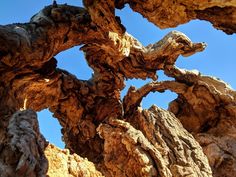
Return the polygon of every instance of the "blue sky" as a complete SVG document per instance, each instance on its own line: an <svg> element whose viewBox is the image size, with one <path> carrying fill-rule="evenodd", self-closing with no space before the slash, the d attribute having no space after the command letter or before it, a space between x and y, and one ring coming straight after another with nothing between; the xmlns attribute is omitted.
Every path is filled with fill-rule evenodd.
<svg viewBox="0 0 236 177"><path fill-rule="evenodd" d="M179 57L176 65L181 68L192 69L198 69L202 74L215 76L230 84L235 90L236 86L236 81L235 77L236 73L236 62L235 58L236 48L236 35L227 35L221 31L214 29L210 23L204 21L194 20L187 24L181 25L176 28L162 30L150 23L139 14L134 12L127 6L124 9L116 11L116 15L120 16L122 22L126 27L128 32L138 39L144 46L158 41L171 30L177 30L183 32L194 42L207 42L207 47L204 52L199 53L187 58ZM21 23L28 22L31 17L45 6L51 4L52 0L37 1L27 0L3 0L0 4L0 25L10 24L18 22ZM58 67L65 69L75 75L80 79L90 79L92 71L87 65L82 52L80 51L78 46L57 55L58 63ZM44 136L52 143L62 148L65 146L61 140L60 126L57 120L53 118L51 113L47 110L45 110L38 113L40 128ZM143 101L142 104L145 109L151 106L149 105L155 104L166 109L169 102L177 97L174 93L166 92L164 94L156 93L149 94ZM142 81L144 80L128 80L126 83L126 88L122 91L122 95L124 95L130 85L135 85L137 88L151 80ZM82 0L66 0L68 1L58 0L57 3L66 3L71 5L82 6ZM163 72L158 72L161 80L167 78L163 76Z"/></svg>

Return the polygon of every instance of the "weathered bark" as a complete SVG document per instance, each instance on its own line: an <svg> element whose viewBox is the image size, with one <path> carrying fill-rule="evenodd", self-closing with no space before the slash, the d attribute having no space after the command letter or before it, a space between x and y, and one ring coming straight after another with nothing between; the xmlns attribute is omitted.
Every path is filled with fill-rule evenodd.
<svg viewBox="0 0 236 177"><path fill-rule="evenodd" d="M26 111L19 111L12 115L9 121L9 125L5 129L1 128L1 142L0 167L0 177L25 176L46 176L48 166L48 162L45 156L44 151L46 146L46 142L42 135L40 134L39 130L37 117L35 112L31 110ZM3 132L6 135L3 138Z"/></svg>
<svg viewBox="0 0 236 177"><path fill-rule="evenodd" d="M51 144L49 144L46 148L44 152L45 152L45 156L47 157L48 163L49 169L48 167L47 175L50 176L55 177L53 176L62 177L68 176L85 177L83 176L90 177L104 177L101 172L98 171L92 162L90 162L86 159L81 157L76 154L70 154L70 151L67 149L62 150L58 148Z"/></svg>
<svg viewBox="0 0 236 177"><path fill-rule="evenodd" d="M72 6L55 4L47 7L31 18L30 23L0 26L0 172L0 176L87 176L159 176L163 177L172 176L213 176L229 176L233 176L236 170L235 133L236 118L235 105L236 93L220 80L176 68L175 63L179 55L188 56L204 50L206 45L202 43L193 43L182 32L173 31L168 34L160 41L145 47L136 39L126 32L119 18L114 15L115 8L122 8L126 3L161 28L175 26L196 18L209 20L217 27L228 33L235 32L234 13L235 1L227 1L195 2L189 1L138 1L84 0L86 9ZM94 71L93 77L86 81L78 79L68 72L57 68L57 62L54 56L60 52L77 45L82 45L81 50L85 52L85 57L89 65ZM64 142L69 150L61 150L47 143L39 132L37 119L34 111L39 111L47 107L61 123ZM171 103L168 111L153 106L147 110L141 110L140 101L150 92L162 92L168 89L178 94L178 98ZM125 79L133 78L158 80L156 70L164 70L165 74L175 79L174 81L152 82L138 89L131 87L122 101L119 93L125 86ZM229 170L226 175L225 169ZM28 109L23 111L18 109Z"/></svg>
<svg viewBox="0 0 236 177"><path fill-rule="evenodd" d="M212 23L215 28L222 30L228 34L236 33L236 20L235 16L236 10L236 0L210 0L212 1L204 0L196 0L192 1L186 0L150 0L146 1L138 0L116 0L116 8L123 8L126 3L130 5L133 10L138 12L141 14L151 22L161 28L174 27L178 26L179 24L183 24L188 22L194 19L206 20Z"/></svg>
<svg viewBox="0 0 236 177"><path fill-rule="evenodd" d="M177 81L185 84L186 88L179 94L178 98L171 103L169 109L172 112L177 116L187 130L191 132L203 148L204 153L208 156L209 163L212 168L214 176L234 176L236 172L235 166L236 164L236 154L235 150L236 142L235 136L236 128L236 92L232 90L229 85L218 79L207 76L201 76L201 74L173 68L168 71L168 75L174 76Z"/></svg>
<svg viewBox="0 0 236 177"><path fill-rule="evenodd" d="M105 139L104 146L104 164L101 171L107 176L161 176L165 177L174 176L211 176L211 170L199 144L194 139L183 127L179 121L169 112L154 106L147 110L143 110L140 108L134 112L133 116L126 119L126 121L120 120L109 119L108 124L102 124L98 127L98 131L101 137Z"/></svg>

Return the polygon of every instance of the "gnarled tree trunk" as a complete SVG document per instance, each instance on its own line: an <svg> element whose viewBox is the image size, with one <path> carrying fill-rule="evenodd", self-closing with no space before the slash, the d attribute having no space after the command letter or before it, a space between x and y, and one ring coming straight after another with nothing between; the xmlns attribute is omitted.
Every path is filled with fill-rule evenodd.
<svg viewBox="0 0 236 177"><path fill-rule="evenodd" d="M193 19L201 19L208 20L216 27L230 34L236 32L236 1L188 1L180 0L172 1L108 0L84 0L85 8L54 4L45 8L37 14L32 17L29 23L0 26L0 157L0 177L25 176L29 177L40 176L99 176L116 177L159 176L163 177L196 176L208 177L213 176L225 176L232 177L236 172L236 92L223 82L212 77L204 76L199 73L176 68L175 63L179 55L188 56L204 50L205 43L193 43L183 33L175 31L171 32L158 42L145 47L137 40L127 33L119 18L114 15L115 8L121 8L128 3L132 9L140 13L151 22L162 28L173 27ZM83 45L81 48L89 65L94 71L93 77L86 81L77 78L68 72L57 68L57 62L54 56L60 52L78 45ZM45 141L39 131L36 112L49 107L49 109L59 121L62 127L63 138L67 149L61 150ZM166 90L170 90L178 94L178 98L171 102L168 111L154 106L146 110L142 109L139 102L150 92L162 92ZM125 86L124 81L128 78L137 78L142 79L151 78L155 80L137 89L132 86L122 101L119 93ZM175 79L170 81L158 82L157 70L163 70L167 76Z"/></svg>

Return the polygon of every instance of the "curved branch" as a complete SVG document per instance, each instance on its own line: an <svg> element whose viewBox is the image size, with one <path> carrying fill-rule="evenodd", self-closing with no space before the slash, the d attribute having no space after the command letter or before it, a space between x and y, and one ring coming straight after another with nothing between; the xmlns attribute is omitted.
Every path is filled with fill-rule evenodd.
<svg viewBox="0 0 236 177"><path fill-rule="evenodd" d="M235 134L236 130L236 92L227 84L216 78L202 75L198 72L188 71L176 68L177 67L168 67L164 70L166 74L175 78L178 82L187 86L186 92L179 94L178 98L169 104L169 110L175 114L179 119L185 128L194 135L197 140L203 148L204 152L207 156L213 172L213 176L219 177L225 175L229 177L235 174L236 154L232 147L236 146ZM225 172L227 168L227 175Z"/></svg>
<svg viewBox="0 0 236 177"><path fill-rule="evenodd" d="M206 45L205 43L193 43L187 36L180 32L176 31L171 31L173 32L168 33L165 37L158 42L154 44L148 46L144 48L136 39L132 38L131 42L130 56L123 61L119 63L120 70L124 73L126 78L140 78L144 79L150 77L156 80L156 70L162 69L167 65L174 65L179 55L188 56L192 55L205 49ZM130 64L127 66L128 62Z"/></svg>
<svg viewBox="0 0 236 177"><path fill-rule="evenodd" d="M55 55L60 52L76 45L79 45L86 41L88 41L96 35L99 36L96 31L93 30L90 23L91 21L89 15L85 9L79 7L75 7L66 5L58 5L56 6L50 6L46 7L36 15L32 17L29 23L21 24L16 24L4 26L0 26L0 43L5 45L0 45L0 56L1 62L11 67L16 67L21 68L25 66L29 66L35 68L40 68L44 63L50 59Z"/></svg>
<svg viewBox="0 0 236 177"><path fill-rule="evenodd" d="M110 90L120 89L120 90L124 88L123 82L124 78L138 78L145 79L149 77L155 80L157 79L156 71L162 69L167 65L174 65L179 55L188 56L200 51L204 50L206 46L205 43L192 43L188 37L182 33L177 31L173 31L168 34L161 40L155 44L145 47L136 39L127 33L121 36L115 33L110 33L110 37L107 43L103 43L102 46L95 44L88 44L81 48L86 54L86 59L95 72L94 83L103 80L107 78L107 83L114 83L110 85ZM113 41L113 45L109 44Z"/></svg>
<svg viewBox="0 0 236 177"><path fill-rule="evenodd" d="M173 81L164 81L162 82L152 82L147 84L136 90L135 87L130 87L126 95L123 100L124 111L125 115L129 115L135 111L140 104L143 98L147 96L150 92L155 92L155 91L159 92L163 92L168 89L178 94L182 94L186 92L187 88L187 85L182 83L180 83Z"/></svg>
<svg viewBox="0 0 236 177"><path fill-rule="evenodd" d="M194 1L186 1L180 0L170 1L166 0L162 1L152 0L154 1L130 0L116 0L116 8L123 8L125 4L129 4L132 9L137 12L141 14L151 22L161 28L175 27L181 24L187 23L191 20L195 19L206 20L212 23L215 28L223 30L226 34L232 34L236 32L236 20L235 16L236 10L236 4L234 0L224 1L215 0L209 1L196 0Z"/></svg>

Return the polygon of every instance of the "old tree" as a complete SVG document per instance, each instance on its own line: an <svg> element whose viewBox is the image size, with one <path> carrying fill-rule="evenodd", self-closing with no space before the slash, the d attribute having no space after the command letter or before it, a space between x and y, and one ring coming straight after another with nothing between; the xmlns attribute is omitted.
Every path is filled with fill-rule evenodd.
<svg viewBox="0 0 236 177"><path fill-rule="evenodd" d="M236 0L198 0L194 1L176 0L114 0L84 0L84 8L65 5L54 4L46 7L31 18L29 23L0 26L0 173L0 177L83 176L130 177L147 176L176 177L180 176L223 177L234 177L236 172L236 92L222 81L199 73L177 68L175 63L179 55L188 56L204 50L205 43L192 43L183 33L175 31L168 34L157 43L145 47L127 32L119 17L115 16L115 8L122 9L126 3L135 11L139 13L160 28L174 27L194 19L206 20L212 23L215 28L222 30L228 34L236 33ZM60 52L78 45L82 45L81 49L84 53L88 64L94 71L93 77L89 80L81 80L64 70L57 68L57 62L54 56ZM61 123L63 138L67 149L62 150L45 141L39 130L36 112L48 108ZM152 105L147 111L140 106L141 99L151 92L163 92L169 90L178 94L177 98L169 104L168 111ZM124 81L131 78L137 78L141 79L152 78L154 81L139 88L130 87L126 96L121 100L120 92L124 87ZM162 69L165 74L173 79L159 82L156 72Z"/></svg>

